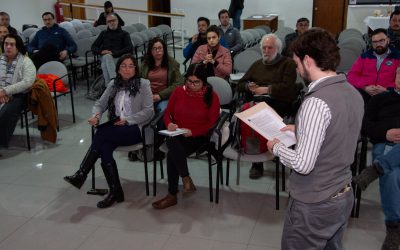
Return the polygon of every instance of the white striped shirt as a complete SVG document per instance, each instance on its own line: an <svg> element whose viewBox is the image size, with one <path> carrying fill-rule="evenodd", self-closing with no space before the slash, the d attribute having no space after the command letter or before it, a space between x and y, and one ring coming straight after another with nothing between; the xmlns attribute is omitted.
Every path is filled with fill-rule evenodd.
<svg viewBox="0 0 400 250"><path fill-rule="evenodd" d="M327 104L322 99L311 97L305 100L301 106L297 119L296 126L296 135L297 143L294 150L286 147L283 143L280 142L274 145L273 150L274 155L279 156L281 162L286 166L293 169L300 174L304 174L305 175L309 173L313 170L323 142L325 138L326 130L330 123L332 117L331 112ZM310 84L309 91L319 83L328 77L324 77Z"/></svg>

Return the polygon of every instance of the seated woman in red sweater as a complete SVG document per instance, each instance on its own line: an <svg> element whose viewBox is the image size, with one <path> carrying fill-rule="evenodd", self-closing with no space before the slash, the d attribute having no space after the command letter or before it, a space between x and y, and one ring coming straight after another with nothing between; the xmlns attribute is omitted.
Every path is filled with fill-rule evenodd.
<svg viewBox="0 0 400 250"><path fill-rule="evenodd" d="M220 105L218 97L211 87L207 82L207 72L204 64L191 64L185 76L185 85L177 87L171 96L163 118L168 130L173 131L179 128L186 130L185 134L173 137L168 137L166 143L168 148L167 159L168 189L168 194L162 199L157 201L152 204L155 209L163 209L177 204L177 199L179 176L182 176L183 188L183 193L189 193L197 191L189 175L187 161L186 157L193 153L208 140L207 135L208 132L218 119L220 110Z"/></svg>
<svg viewBox="0 0 400 250"><path fill-rule="evenodd" d="M220 35L218 27L213 25L207 29L206 34L207 40L207 44L199 46L194 55L192 61L193 64L197 63L201 63L205 64L207 68L208 76L215 76L220 77L225 79L228 78L230 73L232 73L232 62L231 55L229 50L220 45Z"/></svg>

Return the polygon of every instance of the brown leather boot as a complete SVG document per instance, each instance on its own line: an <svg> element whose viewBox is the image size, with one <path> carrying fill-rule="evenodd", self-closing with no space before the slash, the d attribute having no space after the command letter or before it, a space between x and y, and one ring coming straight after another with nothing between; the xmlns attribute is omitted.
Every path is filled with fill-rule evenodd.
<svg viewBox="0 0 400 250"><path fill-rule="evenodd" d="M182 178L183 186L183 193L192 193L196 191L196 188L190 176L187 176Z"/></svg>
<svg viewBox="0 0 400 250"><path fill-rule="evenodd" d="M176 195L171 195L173 194L168 193L165 197L157 201L152 203L153 208L158 209L164 209L168 207L173 206L177 204L177 199Z"/></svg>

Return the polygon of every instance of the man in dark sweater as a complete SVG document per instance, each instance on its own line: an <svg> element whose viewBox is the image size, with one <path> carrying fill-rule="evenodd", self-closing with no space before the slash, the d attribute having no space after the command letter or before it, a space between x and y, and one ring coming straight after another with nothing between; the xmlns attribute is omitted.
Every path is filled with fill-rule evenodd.
<svg viewBox="0 0 400 250"><path fill-rule="evenodd" d="M296 87L295 83L297 75L295 62L290 58L281 55L282 43L280 39L275 34L267 34L262 39L260 45L263 54L263 58L254 62L244 76L240 80L238 83L238 92L244 92L246 101L252 101L254 95L259 96L266 96L263 100L276 110L279 115L284 116L290 112L291 104L296 97ZM253 163L250 172L250 179L256 179L263 176L263 163Z"/></svg>
<svg viewBox="0 0 400 250"><path fill-rule="evenodd" d="M361 128L364 106L363 100L359 92L348 83L345 75L337 75L336 68L340 61L339 49L329 32L321 29L311 29L298 38L293 45L293 57L299 73L309 85L309 89L300 108L296 118L295 124L284 127L282 131L294 131L297 142L295 149L288 148L276 138L267 142L268 150L278 157L285 166L292 169L289 179L289 204L286 214L282 236L281 250L298 249L344 249L341 241L353 206L354 198L350 183L352 176L350 166L354 160L354 153Z"/></svg>
<svg viewBox="0 0 400 250"><path fill-rule="evenodd" d="M298 19L296 24L296 28L295 32L289 34L285 36L285 47L282 53L282 54L287 56L292 57L292 52L290 51L290 47L293 41L299 36L303 33L308 30L309 26L309 21L307 18L303 17Z"/></svg>
<svg viewBox="0 0 400 250"><path fill-rule="evenodd" d="M113 13L107 14L107 30L102 31L94 42L91 47L92 51L100 55L101 55L101 65L104 79L107 86L110 80L116 76L115 68L115 64L119 57L127 53L132 53L133 49L133 46L128 32L122 30L118 23L118 17Z"/></svg>
<svg viewBox="0 0 400 250"><path fill-rule="evenodd" d="M373 164L369 167L365 168L361 174L352 180L362 189L365 190L369 184L379 177L381 202L383 211L385 215L385 221L387 232L385 240L381 249L399 249L400 243L400 142L400 68L397 68L396 83L395 88L389 88L386 92L373 96L370 100L367 106L363 122L363 131L374 145L372 153L373 159Z"/></svg>

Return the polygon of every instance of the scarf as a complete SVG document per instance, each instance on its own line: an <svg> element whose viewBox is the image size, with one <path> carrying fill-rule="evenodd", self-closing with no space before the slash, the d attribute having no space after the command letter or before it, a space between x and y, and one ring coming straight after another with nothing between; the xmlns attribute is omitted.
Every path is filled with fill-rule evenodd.
<svg viewBox="0 0 400 250"><path fill-rule="evenodd" d="M192 91L187 85L186 83L183 87L184 90L186 94L187 95L191 97L195 97L204 98L205 95L207 91L207 86L203 86L199 91Z"/></svg>
<svg viewBox="0 0 400 250"><path fill-rule="evenodd" d="M17 56L15 59L13 59L11 63L8 63L7 57L3 54L0 58L0 87L4 87L13 84L13 79L16 67L17 67L17 64L20 59L22 55L19 52Z"/></svg>
<svg viewBox="0 0 400 250"><path fill-rule="evenodd" d="M114 85L108 101L108 116L109 120L115 119L116 118L115 107L115 102L114 102L117 92L122 91L126 92L125 91L129 92L129 96L131 96L135 97L138 92L139 92L140 86L141 81L139 77L135 77L128 80L123 80L119 77L117 76L114 81Z"/></svg>

